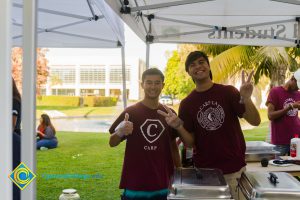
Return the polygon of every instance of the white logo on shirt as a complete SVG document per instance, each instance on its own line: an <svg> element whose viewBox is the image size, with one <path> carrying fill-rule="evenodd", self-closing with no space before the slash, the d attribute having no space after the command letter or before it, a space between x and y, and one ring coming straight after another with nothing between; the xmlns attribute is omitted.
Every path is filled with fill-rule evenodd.
<svg viewBox="0 0 300 200"><path fill-rule="evenodd" d="M286 115L289 116L291 116L292 117L297 115L298 113L298 109L296 108L293 109L288 111ZM284 108L288 107L290 103L294 103L295 102L294 99L290 98L289 98L285 100L283 104L283 108Z"/></svg>
<svg viewBox="0 0 300 200"><path fill-rule="evenodd" d="M154 119L147 119L141 126L140 128L143 135L146 140L150 143L152 143L156 141L161 135L165 129L165 128L161 122L160 120Z"/></svg>
<svg viewBox="0 0 300 200"><path fill-rule="evenodd" d="M216 102L214 101L207 101L201 106L199 111L197 114L197 118L198 122L201 126L203 128L210 131L215 130L216 130L221 127L224 121L225 115L223 108Z"/></svg>

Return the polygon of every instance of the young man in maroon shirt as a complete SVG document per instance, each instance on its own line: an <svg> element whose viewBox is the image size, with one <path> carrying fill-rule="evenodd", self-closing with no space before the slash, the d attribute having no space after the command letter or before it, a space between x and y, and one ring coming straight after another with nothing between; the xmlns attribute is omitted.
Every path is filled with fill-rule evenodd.
<svg viewBox="0 0 300 200"><path fill-rule="evenodd" d="M300 82L300 69L298 69L289 80L283 86L273 87L270 92L267 100L266 104L268 108L268 117L271 123L271 143L275 145L275 150L279 151L282 156L290 154L290 142L295 134L300 134L300 120L298 116L298 111L300 108L300 94L299 90Z"/></svg>
<svg viewBox="0 0 300 200"><path fill-rule="evenodd" d="M176 127L177 131L184 142L186 146L195 148L193 159L195 167L206 168L216 168L221 169L230 188L231 192L234 198L236 198L235 190L237 185L236 179L240 177L241 173L245 170L245 142L238 118L243 118L252 125L256 126L260 124L260 117L258 112L251 99L253 86L250 82L253 72L249 76L246 81L243 72L242 76L242 84L239 91L232 86L217 84L212 82L212 76L208 58L206 54L200 51L196 51L190 53L186 60L185 67L186 71L191 77L195 83L196 87L186 98L182 100L179 110L179 118L170 111L166 113L160 112L165 117L170 126Z"/></svg>
<svg viewBox="0 0 300 200"><path fill-rule="evenodd" d="M117 146L124 140L126 140L126 146L122 174L119 188L124 189L122 200L167 200L168 190L170 184L170 179L173 173L174 165L180 167L180 161L178 148L175 139L177 134L175 129L171 128L167 123L164 117L157 113L158 110L166 111L166 107L159 103L159 97L164 85L164 77L161 71L154 68L145 71L142 76L142 81L141 85L145 93L143 100L125 109L121 115L116 120L111 127L109 131L111 135L109 143L111 147Z"/></svg>

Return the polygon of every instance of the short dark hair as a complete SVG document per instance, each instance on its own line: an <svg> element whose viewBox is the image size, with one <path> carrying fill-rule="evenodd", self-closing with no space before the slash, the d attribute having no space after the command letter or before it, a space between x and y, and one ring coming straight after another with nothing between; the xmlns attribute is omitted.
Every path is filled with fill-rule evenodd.
<svg viewBox="0 0 300 200"><path fill-rule="evenodd" d="M199 58L201 58L201 57L205 59L205 60L209 65L209 60L207 55L205 55L207 54L201 51L194 51L190 53L187 57L185 64L185 71L188 72L189 68L189 67L191 64L193 62ZM210 77L212 81L212 74L210 69Z"/></svg>
<svg viewBox="0 0 300 200"><path fill-rule="evenodd" d="M143 83L147 75L159 75L161 78L163 83L164 81L164 76L163 74L159 69L155 68L150 68L146 70L145 70L142 75L142 81Z"/></svg>

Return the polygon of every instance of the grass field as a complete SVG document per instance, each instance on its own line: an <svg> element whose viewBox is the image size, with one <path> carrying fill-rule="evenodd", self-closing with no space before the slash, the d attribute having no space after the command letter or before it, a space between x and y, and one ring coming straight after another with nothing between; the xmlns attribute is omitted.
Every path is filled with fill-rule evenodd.
<svg viewBox="0 0 300 200"><path fill-rule="evenodd" d="M269 126L269 122L264 122L260 124L261 125L253 129L243 131L244 135L246 141L265 141L268 133L269 133L268 126Z"/></svg>
<svg viewBox="0 0 300 200"><path fill-rule="evenodd" d="M70 188L76 188L81 197L81 200L115 200L119 198L120 192L118 188L120 174L123 160L124 148L124 143L115 148L110 148L108 144L109 134L89 133L78 133L58 132L57 135L59 142L59 147L51 150L37 152L37 200L53 200L58 199L63 189Z"/></svg>
<svg viewBox="0 0 300 200"><path fill-rule="evenodd" d="M109 147L108 142L109 138L109 134L89 133L60 132L56 133L59 141L59 147L51 150L37 152L37 200L52 200L57 199L61 193L62 189L71 188L76 188L81 197L81 200L114 200L118 199L121 192L118 187L124 153L124 142L117 147L113 148ZM265 140L268 129L268 123L266 122L251 130L244 131L245 139L249 141L252 140Z"/></svg>

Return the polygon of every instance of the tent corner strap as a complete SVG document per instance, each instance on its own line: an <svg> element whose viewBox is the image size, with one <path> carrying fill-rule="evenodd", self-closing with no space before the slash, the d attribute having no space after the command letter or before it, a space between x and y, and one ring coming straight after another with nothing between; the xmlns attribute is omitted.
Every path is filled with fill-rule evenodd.
<svg viewBox="0 0 300 200"><path fill-rule="evenodd" d="M131 12L131 8L129 6L129 1L128 0L124 0L122 4L122 6L120 10L121 13L124 14L130 14Z"/></svg>
<svg viewBox="0 0 300 200"><path fill-rule="evenodd" d="M149 43L153 43L154 37L153 35L147 34L146 37L146 42Z"/></svg>

